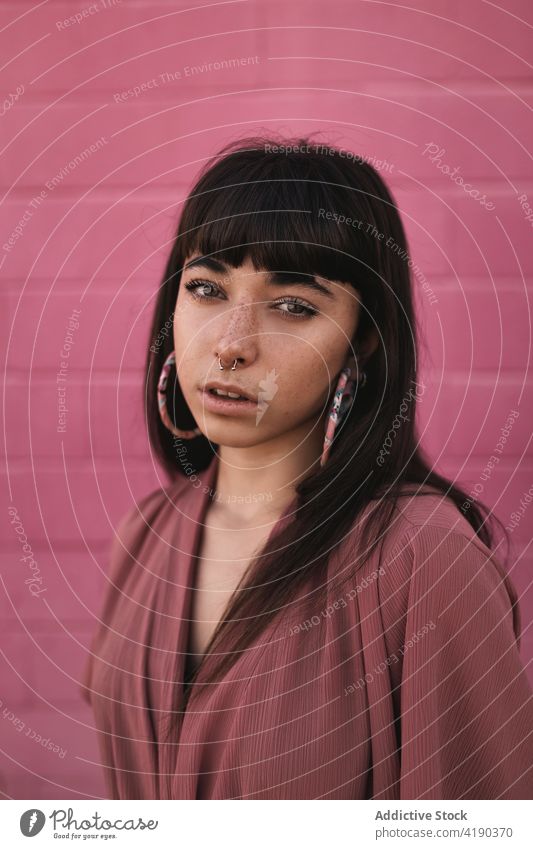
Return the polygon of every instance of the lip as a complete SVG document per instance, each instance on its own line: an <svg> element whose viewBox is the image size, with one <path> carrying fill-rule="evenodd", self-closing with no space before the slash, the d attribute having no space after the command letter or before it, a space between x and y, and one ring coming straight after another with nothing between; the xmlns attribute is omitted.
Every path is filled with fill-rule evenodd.
<svg viewBox="0 0 533 849"><path fill-rule="evenodd" d="M218 381L209 381L203 388L207 391L213 388L217 388L226 392L231 392L242 395L246 396L250 401L256 403L256 399L249 393L244 390L243 388L236 385L229 384L225 384Z"/></svg>
<svg viewBox="0 0 533 849"><path fill-rule="evenodd" d="M207 389L199 388L198 390L204 406L206 410L216 413L227 414L231 415L246 414L257 410L257 402L253 400L245 400L239 401L234 399L218 397L210 393Z"/></svg>

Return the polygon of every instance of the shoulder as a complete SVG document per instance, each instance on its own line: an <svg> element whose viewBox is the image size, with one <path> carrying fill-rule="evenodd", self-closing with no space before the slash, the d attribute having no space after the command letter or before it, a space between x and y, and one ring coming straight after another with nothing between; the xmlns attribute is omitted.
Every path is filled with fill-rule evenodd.
<svg viewBox="0 0 533 849"><path fill-rule="evenodd" d="M428 485L404 484L395 506L395 517L398 523L398 529L404 532L409 529L428 527L445 530L460 534L474 542L478 541L480 546L486 548L475 532L465 515L448 495Z"/></svg>
<svg viewBox="0 0 533 849"><path fill-rule="evenodd" d="M188 478L181 478L169 486L152 490L133 504L122 516L115 527L110 546L105 583L99 609L98 621L92 637L90 651L84 670L81 685L82 696L86 701L91 701L93 667L101 655L102 641L106 639L110 626L116 616L123 615L131 600L127 585L137 582L138 570L150 563L155 569L162 562L161 549L166 547L172 536L179 513L176 509L177 504L182 502L190 491ZM135 615L135 610L128 608L128 615ZM121 625L113 633L121 633Z"/></svg>
<svg viewBox="0 0 533 849"><path fill-rule="evenodd" d="M385 533L384 549L390 551L399 547L406 547L412 555L419 553L424 548L433 550L435 563L440 559L447 559L451 548L461 546L470 552L476 551L475 557L494 557L494 553L480 538L464 514L450 497L432 487L423 485L404 484L397 500Z"/></svg>
<svg viewBox="0 0 533 849"><path fill-rule="evenodd" d="M485 545L456 504L443 493L425 487L422 494L412 495L416 488L409 486L409 494L400 495L390 523L380 575L380 597L383 602L396 598L406 613L417 605L428 616L434 614L449 616L453 620L470 616L493 615L505 624L519 639L520 621L517 592L498 552ZM398 605L392 604L398 614Z"/></svg>
<svg viewBox="0 0 533 849"><path fill-rule="evenodd" d="M141 551L148 545L153 546L159 542L165 543L169 528L175 522L176 512L176 504L186 497L188 489L187 480L183 478L167 486L152 490L134 503L121 517L115 528L111 543L110 560L110 572L116 572L119 564L124 558L137 559Z"/></svg>

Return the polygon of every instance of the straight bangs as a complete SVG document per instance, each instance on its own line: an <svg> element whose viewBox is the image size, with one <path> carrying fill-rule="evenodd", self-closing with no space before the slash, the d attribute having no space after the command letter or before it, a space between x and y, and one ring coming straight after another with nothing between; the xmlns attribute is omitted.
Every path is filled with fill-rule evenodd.
<svg viewBox="0 0 533 849"><path fill-rule="evenodd" d="M303 154L291 158L290 163L278 158L270 160L264 155L248 163L242 153L233 165L225 162L224 174L219 173L216 165L198 182L183 211L178 232L178 239L181 268L190 255L219 256L231 266L238 266L248 257L256 270L296 272L349 283L360 291L365 290L373 277L378 260L374 245L365 233L367 220L372 217L370 204L363 190L341 184L342 174L332 167L332 182L324 181L324 164L321 174ZM354 221L362 207L367 214L364 227L358 228L344 221ZM231 177L231 183L224 181L225 176Z"/></svg>

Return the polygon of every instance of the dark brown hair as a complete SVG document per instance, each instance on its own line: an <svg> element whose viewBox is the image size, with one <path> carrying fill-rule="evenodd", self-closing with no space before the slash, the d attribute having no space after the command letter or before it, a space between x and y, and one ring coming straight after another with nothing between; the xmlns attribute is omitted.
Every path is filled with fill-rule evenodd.
<svg viewBox="0 0 533 849"><path fill-rule="evenodd" d="M299 271L349 283L359 291L363 307L352 349L357 352L371 327L379 330L379 346L363 365L368 378L336 435L327 465L296 486L297 509L288 524L258 552L229 602L195 677L192 699L201 685L219 680L277 613L289 604L312 570L320 570L325 579L329 553L355 528L359 515L372 499L377 501L365 520L352 562L358 567L382 541L393 514L400 489L412 483L412 494L423 495L420 485L427 485L454 502L489 549L495 542L489 522L497 522L508 539L502 523L480 502L469 501L464 491L431 468L418 443L412 411L396 429L394 423L402 405L416 387L417 339L411 287L411 262L402 222L394 199L379 173L369 163L329 145L327 155L310 137L291 139L252 137L225 146L205 165L185 203L157 299L146 366L146 413L151 443L172 481L184 472L184 462L177 459L173 435L160 423L155 386L164 361L172 349L172 333L161 333L173 315L183 266L190 254L221 255L225 262L237 267L249 256L256 270ZM210 464L217 446L201 435L186 443L188 468L198 474ZM181 428L195 425L173 373L172 409L168 411ZM189 689L175 709L168 734L177 729L188 698Z"/></svg>

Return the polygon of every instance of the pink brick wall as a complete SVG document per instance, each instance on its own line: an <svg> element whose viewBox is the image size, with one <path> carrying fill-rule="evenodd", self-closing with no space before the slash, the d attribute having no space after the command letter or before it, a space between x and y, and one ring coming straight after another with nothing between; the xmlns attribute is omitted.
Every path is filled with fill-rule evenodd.
<svg viewBox="0 0 533 849"><path fill-rule="evenodd" d="M518 199L524 194L533 207L533 177L530 146L533 87L530 60L531 5L525 0L510 0L502 11L496 4L413 0L409 5L341 0L326 3L272 0L232 2L50 2L40 3L2 2L3 89L15 96L2 107L1 334L7 376L2 538L2 719L0 723L1 775L6 798L91 798L105 795L90 709L79 699L78 682L104 582L108 547L114 525L132 502L164 480L150 460L140 405L142 364L151 309L181 203L200 164L225 141L268 128L293 134L326 129L324 139L393 165L384 173L402 208L414 256L437 298L432 304L417 284L417 302L426 339L421 378L429 386L420 407L423 441L439 469L458 478L469 489L478 484L511 410L520 411L496 467L489 475L481 495L506 524L532 483L530 353L531 225ZM530 505L512 536L516 549L512 574L521 596L524 628L532 617L530 532L533 510ZM32 598L7 507L16 506L48 591ZM57 434L57 375L68 320L74 309L81 310L66 373L66 432ZM430 142L444 150L439 159L488 197L489 209L468 195L423 151ZM247 56L258 58L246 66L190 75L186 67ZM29 729L59 745L64 755L42 748ZM68 163L100 139L99 148L72 170ZM523 636L524 661L533 656L533 634Z"/></svg>

